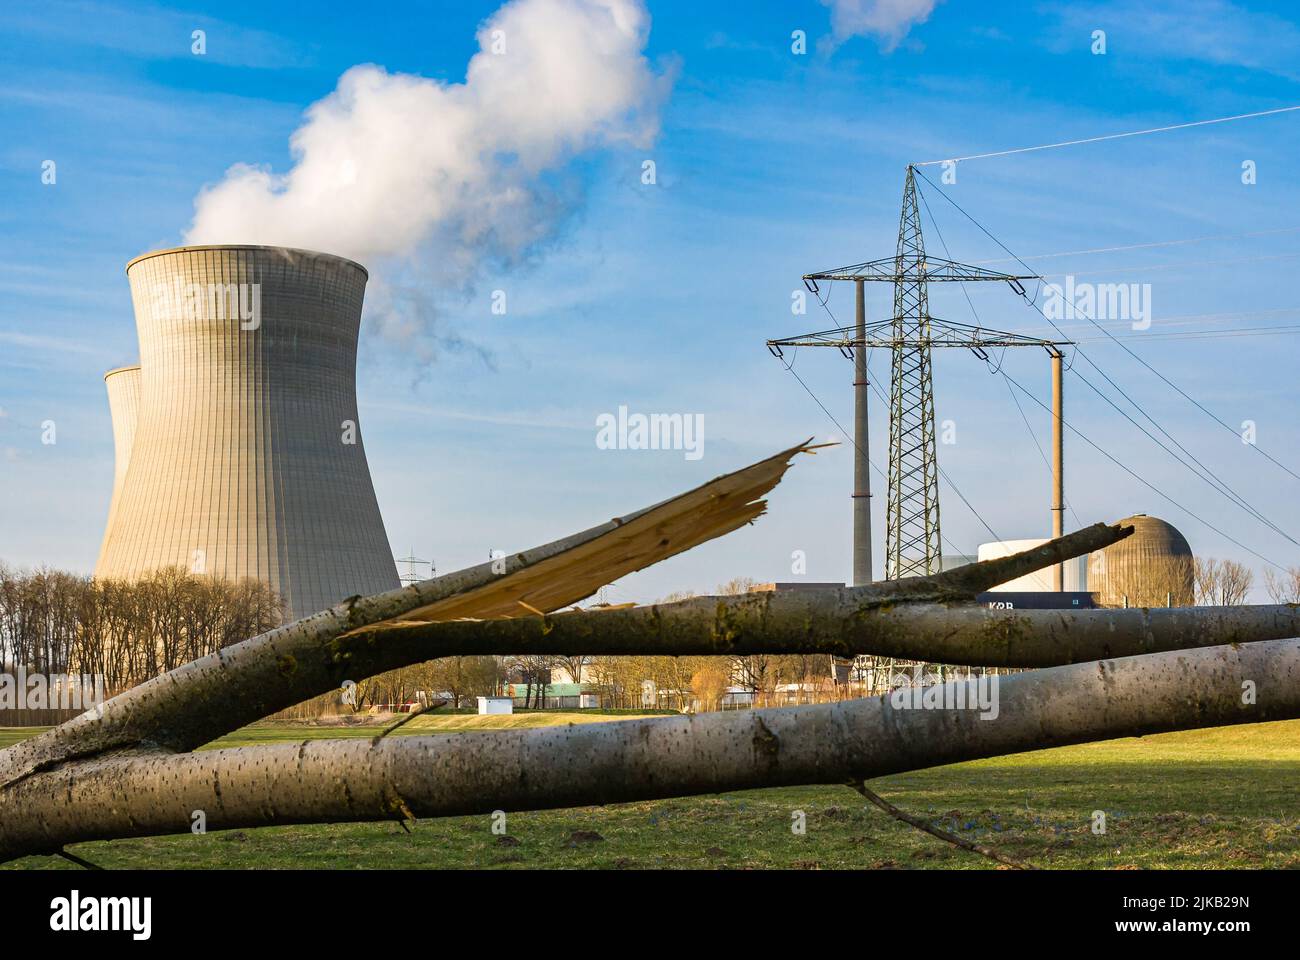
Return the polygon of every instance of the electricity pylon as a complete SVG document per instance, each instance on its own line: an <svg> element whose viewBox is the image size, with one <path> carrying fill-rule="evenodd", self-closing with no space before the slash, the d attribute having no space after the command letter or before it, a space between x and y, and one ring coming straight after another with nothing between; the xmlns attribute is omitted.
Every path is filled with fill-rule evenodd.
<svg viewBox="0 0 1300 960"><path fill-rule="evenodd" d="M885 577L890 580L939 572L941 542L931 357L931 347L965 347L979 354L984 346L1041 346L1059 358L1060 343L938 320L929 314L928 282L1004 281L1023 296L1023 280L1038 278L1033 275L1011 275L928 255L925 251L913 167L907 166L896 256L804 275L804 284L817 296L818 281L853 280L857 299L856 325L768 342L768 348L779 356L782 346L835 346L856 360L855 393L854 585L871 582L869 482L866 420L868 387L865 370L865 349L887 346L891 351L890 421ZM864 282L894 283L893 315L888 321L866 324Z"/></svg>

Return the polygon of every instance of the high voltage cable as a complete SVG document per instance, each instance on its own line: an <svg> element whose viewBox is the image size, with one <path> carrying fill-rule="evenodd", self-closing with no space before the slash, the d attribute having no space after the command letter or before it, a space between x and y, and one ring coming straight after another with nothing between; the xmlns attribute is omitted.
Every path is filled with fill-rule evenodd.
<svg viewBox="0 0 1300 960"><path fill-rule="evenodd" d="M1181 465L1189 469L1199 478L1205 481L1217 492L1223 495L1250 515L1295 545L1300 547L1300 543L1270 521L1228 486L1161 428L1157 427L1199 467L1205 471L1205 476L1195 470L1137 422L1080 373L1076 371L1075 376L1151 440L1168 453Z"/></svg>
<svg viewBox="0 0 1300 960"><path fill-rule="evenodd" d="M1001 539L982 516L970 502L938 463L936 458L935 463L937 471L953 490L972 513L996 541ZM828 306L830 294L829 287L825 298L816 297L821 306L836 327L841 325ZM885 408L890 410L890 404L875 384L868 379L869 384L873 387ZM888 481L886 477L886 485L888 488ZM868 356L868 367L869 365L869 354Z"/></svg>
<svg viewBox="0 0 1300 960"><path fill-rule="evenodd" d="M914 163L913 167L959 162L1025 153L1057 148L1132 137L1279 114L1300 110L1300 105L1284 107L1232 116L1196 121L1126 132L992 152L980 154Z"/></svg>
<svg viewBox="0 0 1300 960"><path fill-rule="evenodd" d="M1132 470L1085 435L1066 419L1062 418L1062 424L1125 472L1175 507L1245 551L1275 568L1285 572L1285 568L1241 543L1168 495ZM1010 383L1032 400L1050 412L1050 408L1015 380L1004 373Z"/></svg>
<svg viewBox="0 0 1300 960"><path fill-rule="evenodd" d="M1239 436L1238 432L1175 384L1135 353L1093 318L1085 316L1088 321L1141 365L1202 412L1235 436ZM1032 271L1019 257L943 191L939 189L940 194L983 233L1013 259ZM1259 453L1294 478L1300 480L1300 475L1272 456L1256 444L1249 444ZM1026 297L1026 302L1056 329L1061 329L1038 306ZM1076 351L1105 377L1105 373L1081 350ZM918 170L918 175L933 187L933 182Z"/></svg>
<svg viewBox="0 0 1300 960"><path fill-rule="evenodd" d="M1182 245L1219 240L1228 240L1245 239L1300 231L1300 227L1288 227L1230 235L1211 235L1200 237L1114 246L1025 256L1020 262L1069 256L1078 256ZM1011 262L1017 259L1017 257L970 261L975 265L988 265Z"/></svg>
<svg viewBox="0 0 1300 960"><path fill-rule="evenodd" d="M1213 322L1225 320L1233 321L1250 317L1300 314L1300 306L1289 306L1278 308L1269 308L1249 311L1235 310L1195 314L1172 314L1161 319L1160 324L1162 328L1194 327ZM1169 332L1145 332L1139 340L1198 332L1193 330L1178 331ZM1223 328L1205 332L1215 332L1237 330L1259 330L1284 329L1284 326ZM1057 325L1063 330L1086 330L1092 323L1061 323ZM1129 321L1096 321L1122 330L1124 326L1129 325ZM1029 327L1029 331L1047 328Z"/></svg>
<svg viewBox="0 0 1300 960"><path fill-rule="evenodd" d="M1300 333L1300 325L1279 325L1247 328L1189 331L1149 334L1148 338L1158 338L1164 341L1184 341L1266 336L1289 335ZM1084 337L1075 339L1075 343L1084 342L1094 343L1106 341L1105 337Z"/></svg>
<svg viewBox="0 0 1300 960"><path fill-rule="evenodd" d="M1292 259L1300 256L1300 252L1282 254L1260 255L1252 257L1194 261L1173 262L1125 267L1100 267L1059 273L1041 274L1043 279L1059 277L1102 274L1106 275L1127 272L1156 272L1166 270L1175 270L1211 266L1234 265Z"/></svg>
<svg viewBox="0 0 1300 960"><path fill-rule="evenodd" d="M1189 457L1205 475L1193 468L1137 422L1077 371L1075 375L1122 416L1171 456L1181 465L1209 484L1216 492L1223 495L1250 515L1295 545L1300 547L1299 543L1247 502L1207 467L1203 464L1152 418L1088 357L1079 351L1118 392L1132 405L1146 416L1156 428ZM921 191L922 202L948 259L951 259L951 254L937 222L929 205L925 192ZM963 293L977 325L982 325L978 312L975 308L968 292L963 285ZM1044 317L1056 329L1059 335L1064 336L1063 332L1044 313ZM1007 376L1000 363L994 371ZM1038 447L1037 439L1030 429L1031 438ZM1022 418L1029 427L1021 409ZM1040 456L1044 455L1039 447ZM991 365L986 359L986 365ZM1016 396L1012 393L1013 401Z"/></svg>
<svg viewBox="0 0 1300 960"><path fill-rule="evenodd" d="M826 416L836 427L842 436L848 437L851 445L857 451L856 438L849 434L817 396L794 370L792 363L786 363L782 358L777 357L782 366L791 374L805 391L821 409ZM888 486L888 478L882 469L867 456L868 463ZM941 537L956 554L969 556L969 553L965 553L949 539L941 534ZM952 488L983 524L984 521L955 486ZM991 528L985 523L985 527L992 533ZM999 539L996 534L993 534L995 540ZM876 392L879 396L879 388Z"/></svg>
<svg viewBox="0 0 1300 960"><path fill-rule="evenodd" d="M1138 423L1099 389L1075 370L1075 375L1096 394L1180 464L1254 518L1295 545L1300 547L1300 542L1293 538L1246 501L1188 450L1135 401L1094 361L1083 351L1076 348L1079 355L1084 357L1115 391L1119 394L1195 464L1199 471L1190 465ZM1026 301L1064 338L1062 329L1034 303L1026 297ZM926 196L922 190L922 201L947 252L946 244L930 210ZM967 292L966 299L974 314L974 307ZM921 174L923 180L930 181Z"/></svg>
<svg viewBox="0 0 1300 960"><path fill-rule="evenodd" d="M952 257L945 239L923 191L918 191L923 205L947 258L951 261ZM1050 474L1051 467L1015 395L1008 384L1008 389L1034 444ZM982 327L982 322L970 296L965 284L960 284L961 289L977 325ZM1068 507L1077 524L1082 527L1077 514L1063 497L1063 504ZM994 372L1001 373L1006 376L1000 360Z"/></svg>

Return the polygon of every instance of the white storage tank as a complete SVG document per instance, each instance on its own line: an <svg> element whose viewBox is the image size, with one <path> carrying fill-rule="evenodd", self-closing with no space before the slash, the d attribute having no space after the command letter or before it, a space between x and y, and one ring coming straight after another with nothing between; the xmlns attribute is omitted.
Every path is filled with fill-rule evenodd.
<svg viewBox="0 0 1300 960"><path fill-rule="evenodd" d="M1053 567L1048 567L992 588L989 592L1053 592L1055 588ZM978 545L978 560L983 561L1001 558L1038 547L1048 542L1050 538L1032 538L990 542ZM1088 556L1083 556L1065 561L1063 575L1063 590L1067 592L1087 592Z"/></svg>

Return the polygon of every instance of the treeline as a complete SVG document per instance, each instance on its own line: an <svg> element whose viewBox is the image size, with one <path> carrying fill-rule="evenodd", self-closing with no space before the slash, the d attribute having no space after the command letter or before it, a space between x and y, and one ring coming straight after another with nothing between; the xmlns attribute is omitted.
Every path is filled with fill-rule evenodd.
<svg viewBox="0 0 1300 960"><path fill-rule="evenodd" d="M100 580L56 570L19 571L0 565L0 671L20 667L37 674L101 675L109 692L121 691L198 658L271 629L283 620L282 604L270 587L253 579L235 582L189 573L179 568L163 569L136 581Z"/></svg>
<svg viewBox="0 0 1300 960"><path fill-rule="evenodd" d="M445 698L452 707L474 706L476 697L495 695L513 683L520 707L559 707L552 685L582 680L582 691L598 695L600 707L711 711L723 708L729 689L749 695L744 703L761 705L800 702L819 702L841 696L832 679L832 662L829 655L731 656L609 656L483 656L444 658L381 674L325 695L283 713L285 717L306 718L325 714L357 712ZM882 689L887 674L879 672Z"/></svg>

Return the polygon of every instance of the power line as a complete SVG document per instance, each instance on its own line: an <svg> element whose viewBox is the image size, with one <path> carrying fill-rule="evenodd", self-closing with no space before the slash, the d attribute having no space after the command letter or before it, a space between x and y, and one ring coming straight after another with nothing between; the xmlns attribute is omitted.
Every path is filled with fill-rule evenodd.
<svg viewBox="0 0 1300 960"><path fill-rule="evenodd" d="M857 450L856 439L845 429L805 382L793 369L793 363L786 363L782 358L777 357L785 369L790 373L836 427L842 436L848 438L851 445ZM970 502L942 468L938 470L942 477L995 540L1001 539ZM865 455L869 465L883 479L887 480L885 473L870 457L869 452ZM869 384L881 401L888 407L888 401L874 381L869 380ZM941 534L941 538L957 554L972 555L968 552L964 552L950 540ZM826 303L821 302L831 319L838 324Z"/></svg>
<svg viewBox="0 0 1300 960"><path fill-rule="evenodd" d="M1063 257L1088 255L1183 245L1220 240L1252 239L1256 237L1298 232L1300 226L1258 231L1240 234L1217 235L1105 247L1026 256L1019 262ZM1011 262L1019 258L1012 257L972 261L976 265L988 265Z"/></svg>
<svg viewBox="0 0 1300 960"><path fill-rule="evenodd" d="M1300 256L1300 252L1293 253L1261 255L1251 257L1193 261L1170 262L1159 264L1150 264L1126 267L1102 267L1041 275L1044 279L1071 276L1141 272L1154 272L1216 266L1235 265L1293 259Z"/></svg>
<svg viewBox="0 0 1300 960"><path fill-rule="evenodd" d="M1163 331L1180 327L1194 327L1217 321L1229 320L1233 321L1250 317L1257 317L1300 314L1300 305L1256 310L1233 310L1194 314L1172 314L1161 318L1160 325ZM1058 323L1059 329L1067 331L1076 330L1085 330L1093 323ZM1144 332L1142 337L1136 339L1140 340L1186 333L1195 333L1196 331L1172 332ZM1130 321L1115 320L1095 322L1107 325L1122 330ZM1225 330L1256 330L1285 329L1281 327L1253 327L1221 328ZM1037 328L1030 326L1030 330L1047 330L1049 327Z"/></svg>
<svg viewBox="0 0 1300 960"><path fill-rule="evenodd" d="M1143 339L1156 338L1166 341L1184 341L1222 339L1244 337L1291 335L1300 332L1300 325L1286 325L1240 328L1227 328L1214 330L1188 331L1147 334ZM1092 343L1103 342L1108 338L1102 337L1082 337L1074 339L1076 343L1085 342Z"/></svg>
<svg viewBox="0 0 1300 960"><path fill-rule="evenodd" d="M1128 402L1145 415L1164 435L1190 458L1206 475L1193 468L1138 423L1080 373L1074 372L1077 377L1133 425L1170 455L1181 465L1192 471L1199 478L1210 484L1211 488L1242 508L1250 515L1297 546L1300 544L1256 510L1180 444L1152 418L1134 401L1082 351L1078 351ZM938 224L928 203L928 199L922 190L921 197L924 206L947 257L951 260L951 255ZM978 314L968 293L963 286L963 292L977 324L981 322ZM1062 331L1044 313L1044 318L1056 328L1058 333L1063 336ZM1007 376L999 363L995 371ZM1030 433L1036 447L1040 445L1030 429ZM1046 460L1039 446L1040 456ZM986 358L986 365L991 365ZM1012 392L1013 400L1017 399ZM1026 418L1025 423L1028 428L1028 422Z"/></svg>
<svg viewBox="0 0 1300 960"><path fill-rule="evenodd" d="M1082 351L1078 351L1106 380L1122 396L1190 459L1200 470L1195 469L1144 428L1080 373L1074 372L1077 377L1128 421L1178 462L1206 482L1218 493L1225 496L1233 503L1295 545L1300 547L1300 542L1296 541L1260 513L1185 448L1145 411ZM946 243L923 190L920 197L947 257L952 258ZM980 324L980 318L967 291L963 287L963 292L976 323ZM1054 326L1060 336L1065 334L1043 313L1045 319ZM1005 373L999 364L995 371ZM1030 431L1036 446L1037 440Z"/></svg>
<svg viewBox="0 0 1300 960"><path fill-rule="evenodd" d="M920 193L922 203L943 249L945 253L945 258L952 259L951 253L930 207L927 198L922 190ZM977 326L982 326L982 322L970 296L965 284L961 284L961 289ZM1046 458L1032 430L1029 426L1028 420L1024 416L1023 410L1021 410L1021 415L1030 434L1032 440L1037 448L1045 464L1047 464ZM1002 372L1002 365L1000 361L997 367L997 372ZM1013 401L1016 400L1014 393L1012 395ZM1075 514L1076 523L1078 521L1077 513ZM1018 409L1020 408L1017 400L1016 404ZM1075 512L1071 508L1072 515ZM1048 467L1050 473L1050 464ZM995 536L995 539L1000 539Z"/></svg>
<svg viewBox="0 0 1300 960"><path fill-rule="evenodd" d="M1125 472L1172 505L1248 553L1277 569L1284 570L1280 565L1246 546L1177 501L1142 477L1109 453L1076 428L1073 424L1063 418L1063 424L1077 436L1092 447ZM1010 383L1031 399L1045 409L1050 409L1029 391L1008 375L1004 374Z"/></svg>
<svg viewBox="0 0 1300 960"><path fill-rule="evenodd" d="M1085 315L1086 319L1109 339L1120 347L1132 358L1212 419L1238 437L1237 431L1231 427L1136 354L1093 318ZM1083 350L1076 347L1076 351L1131 404L1159 430L1182 450L1187 451L1144 410L1129 397ZM991 240L1014 259L1027 269L1031 269L1012 251L942 190L936 187L941 195ZM1296 479L1300 479L1299 475L1274 458L1256 444L1251 444L1257 451ZM1025 295L1024 300L1059 333L1061 328L1035 303ZM1293 542L1297 542L1247 505L1249 511L1253 512L1269 526ZM933 182L918 171L923 180L933 186Z"/></svg>
<svg viewBox="0 0 1300 960"><path fill-rule="evenodd" d="M1177 461L1207 483L1216 491L1244 510L1250 515L1295 545L1300 547L1300 543L1270 521L1234 491L1157 424L1157 428L1191 459L1206 475L1199 473L1137 422L1080 373L1076 371L1075 376L1106 402L1128 421ZM1115 384L1103 373L1108 383ZM1126 396L1130 403L1135 403Z"/></svg>
<svg viewBox="0 0 1300 960"><path fill-rule="evenodd" d="M1300 105L1286 107L1232 116L1196 121L1120 133L979 154L917 163L912 166L923 166L959 162L1017 154L1138 136L1279 114L1300 110Z"/></svg>

